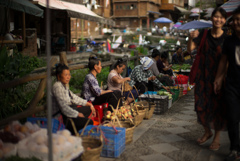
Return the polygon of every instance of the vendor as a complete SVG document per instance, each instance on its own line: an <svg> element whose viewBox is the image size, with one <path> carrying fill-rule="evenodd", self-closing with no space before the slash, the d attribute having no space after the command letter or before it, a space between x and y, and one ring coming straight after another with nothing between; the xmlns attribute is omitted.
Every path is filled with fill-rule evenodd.
<svg viewBox="0 0 240 161"><path fill-rule="evenodd" d="M160 73L167 74L169 76L173 76L172 68L171 70L172 65L166 65L169 64L165 62L167 62L168 54L168 52L165 51L164 53L163 51L160 57L157 61L157 67Z"/></svg>
<svg viewBox="0 0 240 161"><path fill-rule="evenodd" d="M142 57L140 61L141 65L136 66L133 70L130 75L130 78L131 80L129 84L132 86L135 85L138 90L139 88L141 94L145 93L147 91L153 91L154 89L154 87L161 88L165 88L163 89L169 90L169 87L162 86L164 85L157 79L156 78L149 69L150 69L153 64L153 60L147 57Z"/></svg>
<svg viewBox="0 0 240 161"><path fill-rule="evenodd" d="M68 118L71 118L75 124L77 131L78 131L83 128L89 119L88 118L92 112L94 118L96 114L95 110L92 104L74 94L74 93L70 91L67 85L70 81L71 77L69 68L66 65L62 64L58 64L56 68L56 72L57 82L53 85L52 90L52 107L53 117L57 119L61 118L61 115L65 124L66 123ZM66 128L74 135L74 131L72 126L70 122L66 125ZM90 120L89 125L93 124L93 120ZM82 106L80 107L76 106L78 105Z"/></svg>
<svg viewBox="0 0 240 161"><path fill-rule="evenodd" d="M123 58L119 58L115 64L114 65L114 69L112 70L111 71L108 76L108 89L111 90L117 90L121 91L123 87L122 86L123 83L132 80L128 77L123 78L121 75L121 74L124 70L126 67L126 65L122 59ZM137 93L136 89L132 89L131 91L125 92L123 93L126 100L126 103L127 105L134 101L138 96L138 91Z"/></svg>
<svg viewBox="0 0 240 161"><path fill-rule="evenodd" d="M183 55L182 48L183 47L179 46L176 48L176 52L173 54L172 59L172 64L183 64L184 60Z"/></svg>
<svg viewBox="0 0 240 161"><path fill-rule="evenodd" d="M89 101L90 101L95 105L100 105L107 102L108 104L113 106L113 108L116 108L119 100L121 97L121 92L118 90L104 90L100 88L97 78L96 79L97 74L101 73L101 69L102 69L100 58L99 60L96 56L90 56L88 66L90 72L86 76L84 81L82 93L83 97ZM108 110L112 111L112 109L110 105L108 108ZM120 100L120 105L122 105L121 102Z"/></svg>
<svg viewBox="0 0 240 161"><path fill-rule="evenodd" d="M167 85L168 86L173 86L173 82L168 74L164 74L159 72L157 65L157 63L160 59L161 62L160 58L160 54L159 50L155 49L154 49L152 53L152 56L153 64L150 69L154 76L156 76L158 80L162 83Z"/></svg>

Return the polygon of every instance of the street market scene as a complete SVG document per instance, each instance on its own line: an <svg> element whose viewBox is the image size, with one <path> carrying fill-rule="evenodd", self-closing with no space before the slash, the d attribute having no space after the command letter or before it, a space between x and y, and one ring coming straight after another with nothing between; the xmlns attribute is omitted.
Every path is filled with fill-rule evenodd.
<svg viewBox="0 0 240 161"><path fill-rule="evenodd" d="M0 161L158 161L235 161L240 160L240 26L240 0L181 0L177 1L167 0L133 1L119 0L0 0L0 106Z"/></svg>

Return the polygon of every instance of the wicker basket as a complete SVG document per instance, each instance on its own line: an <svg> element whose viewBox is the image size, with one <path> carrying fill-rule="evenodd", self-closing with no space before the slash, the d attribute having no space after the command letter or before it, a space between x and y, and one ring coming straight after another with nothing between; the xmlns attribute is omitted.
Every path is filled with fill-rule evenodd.
<svg viewBox="0 0 240 161"><path fill-rule="evenodd" d="M121 127L125 128L126 128L126 132L125 139L126 139L125 144L130 144L132 142L133 138L133 134L135 127L136 126L127 121L120 121ZM117 127L120 127L120 125L116 122L112 122L113 125ZM108 126L110 127L112 126L111 123L107 123L109 124L105 124L104 126Z"/></svg>
<svg viewBox="0 0 240 161"><path fill-rule="evenodd" d="M142 110L138 110L138 112L134 117L133 121L134 121L135 126L137 126L142 122L144 118L146 113L146 109Z"/></svg>
<svg viewBox="0 0 240 161"><path fill-rule="evenodd" d="M81 156L81 160L84 161L98 161L100 160L100 156L102 149L103 145L101 140L98 139L91 136L87 136L85 137L85 136L80 138L82 138L82 144L84 148L84 151L82 155Z"/></svg>
<svg viewBox="0 0 240 161"><path fill-rule="evenodd" d="M156 105L155 103L150 102L150 106L151 106L149 110L149 107L146 111L144 119L150 119L152 116L154 112Z"/></svg>
<svg viewBox="0 0 240 161"><path fill-rule="evenodd" d="M179 98L183 96L183 87L179 87Z"/></svg>

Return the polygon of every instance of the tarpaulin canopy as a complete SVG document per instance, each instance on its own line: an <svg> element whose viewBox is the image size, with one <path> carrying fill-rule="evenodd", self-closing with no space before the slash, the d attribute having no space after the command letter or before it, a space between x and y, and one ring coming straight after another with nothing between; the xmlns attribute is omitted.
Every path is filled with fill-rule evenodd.
<svg viewBox="0 0 240 161"><path fill-rule="evenodd" d="M86 20L99 22L104 24L115 25L115 23L114 21L110 19L106 19L98 15L87 8L83 5L69 2L53 0L50 0L49 3L49 8L52 9L66 10L66 13L67 11L69 17L85 19ZM46 7L46 0L32 0L35 1L40 5L44 7Z"/></svg>
<svg viewBox="0 0 240 161"><path fill-rule="evenodd" d="M27 0L0 0L0 5L1 5L7 8L11 8L11 9L19 11L32 15L40 17L42 17L44 12L43 11L43 10L38 7Z"/></svg>
<svg viewBox="0 0 240 161"><path fill-rule="evenodd" d="M191 12L181 7L175 6L175 8L181 12L181 13L186 14L190 13Z"/></svg>
<svg viewBox="0 0 240 161"><path fill-rule="evenodd" d="M186 23L179 27L178 28L178 29L183 30L194 29L205 28L212 27L212 23L211 21L207 21L199 20L201 21L194 20L196 21L193 21Z"/></svg>
<svg viewBox="0 0 240 161"><path fill-rule="evenodd" d="M221 6L224 10L225 8L225 10L228 14L233 12L240 4L240 1L238 0L230 0L228 1L222 5Z"/></svg>
<svg viewBox="0 0 240 161"><path fill-rule="evenodd" d="M147 11L150 13L161 15L164 15L162 13L153 11Z"/></svg>

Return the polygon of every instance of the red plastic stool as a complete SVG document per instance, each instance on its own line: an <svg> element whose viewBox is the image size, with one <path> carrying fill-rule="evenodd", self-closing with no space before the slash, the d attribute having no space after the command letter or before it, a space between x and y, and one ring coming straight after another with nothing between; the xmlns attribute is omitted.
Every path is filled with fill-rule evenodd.
<svg viewBox="0 0 240 161"><path fill-rule="evenodd" d="M100 105L94 105L94 107L96 111L96 117L93 118L94 121L98 121L99 123L99 118L101 123L102 123L102 117L103 119L105 109L109 108L108 107L108 103L104 103Z"/></svg>

